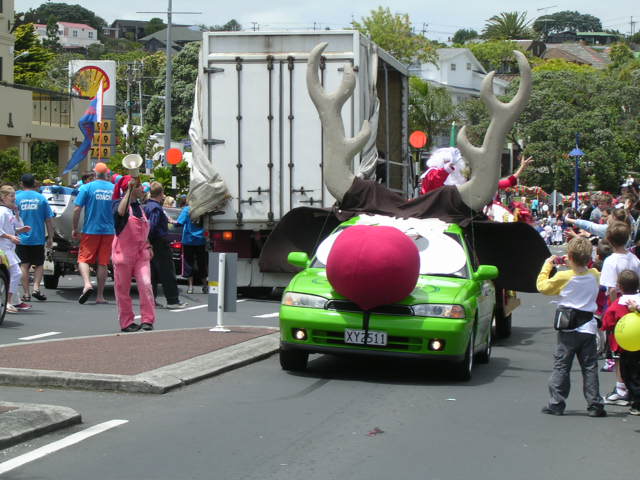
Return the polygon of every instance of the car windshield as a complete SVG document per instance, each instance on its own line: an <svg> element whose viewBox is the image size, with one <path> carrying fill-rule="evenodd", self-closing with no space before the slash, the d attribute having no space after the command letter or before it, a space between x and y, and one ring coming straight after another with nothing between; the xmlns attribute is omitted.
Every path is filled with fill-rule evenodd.
<svg viewBox="0 0 640 480"><path fill-rule="evenodd" d="M432 234L427 237L418 236L412 237L418 249L420 257L420 274L462 278L468 278L467 257L459 235L445 232ZM334 242L342 231L350 227L340 227L320 243L311 265L312 268L325 268L327 259Z"/></svg>

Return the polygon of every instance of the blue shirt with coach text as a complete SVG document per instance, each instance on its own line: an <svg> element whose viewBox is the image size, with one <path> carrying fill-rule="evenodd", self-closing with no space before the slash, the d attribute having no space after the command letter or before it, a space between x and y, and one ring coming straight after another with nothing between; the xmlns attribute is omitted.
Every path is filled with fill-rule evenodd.
<svg viewBox="0 0 640 480"><path fill-rule="evenodd" d="M88 234L93 234L112 235L115 233L112 208L112 198L114 186L112 183L105 180L98 179L82 186L75 200L75 206L85 207L84 218L83 233Z"/></svg>
<svg viewBox="0 0 640 480"><path fill-rule="evenodd" d="M22 245L44 245L46 240L45 231L45 220L55 216L44 195L32 190L25 190L16 193L16 204L24 224L31 227L30 231L19 235Z"/></svg>

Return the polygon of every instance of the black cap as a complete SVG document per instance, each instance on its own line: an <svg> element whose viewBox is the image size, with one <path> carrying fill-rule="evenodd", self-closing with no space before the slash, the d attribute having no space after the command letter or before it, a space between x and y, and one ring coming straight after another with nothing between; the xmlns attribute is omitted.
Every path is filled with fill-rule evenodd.
<svg viewBox="0 0 640 480"><path fill-rule="evenodd" d="M35 178L33 174L27 173L28 174L23 174L21 178L21 182L24 187L31 188L35 187Z"/></svg>

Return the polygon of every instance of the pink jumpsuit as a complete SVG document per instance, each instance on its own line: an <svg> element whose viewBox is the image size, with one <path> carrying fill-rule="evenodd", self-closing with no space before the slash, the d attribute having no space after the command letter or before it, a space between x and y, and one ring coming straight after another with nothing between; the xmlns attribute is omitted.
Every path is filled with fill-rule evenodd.
<svg viewBox="0 0 640 480"><path fill-rule="evenodd" d="M148 246L149 221L142 210L142 218L135 217L129 205L129 215L126 225L119 235L115 235L112 246L112 261L114 269L116 302L118 309L119 322L121 329L127 328L130 324L134 323L134 314L130 292L132 277L135 277L139 294L141 313L141 323L153 324L155 320L155 305L151 282L150 260L151 256Z"/></svg>

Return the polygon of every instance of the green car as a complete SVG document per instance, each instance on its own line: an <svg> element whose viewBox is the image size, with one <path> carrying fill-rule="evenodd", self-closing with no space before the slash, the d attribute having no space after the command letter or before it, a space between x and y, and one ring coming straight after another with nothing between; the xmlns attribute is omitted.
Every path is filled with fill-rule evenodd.
<svg viewBox="0 0 640 480"><path fill-rule="evenodd" d="M283 295L280 310L280 330L281 334L280 361L283 370L300 371L306 369L309 353L378 355L441 360L449 361L451 377L461 380L470 380L474 363L488 363L491 355L492 326L495 310L495 289L492 281L499 273L495 266L477 264L474 260L475 256L466 243L463 230L456 224L443 224L441 231L418 234L413 230L405 231L415 242L420 254L420 273L416 287L409 296L398 303L372 308L366 342L362 309L335 291L327 279L325 263L332 244L343 229L362 223L362 217L354 217L341 225L320 244L312 261L305 252L291 252L288 257L289 262L304 269L291 280Z"/></svg>

